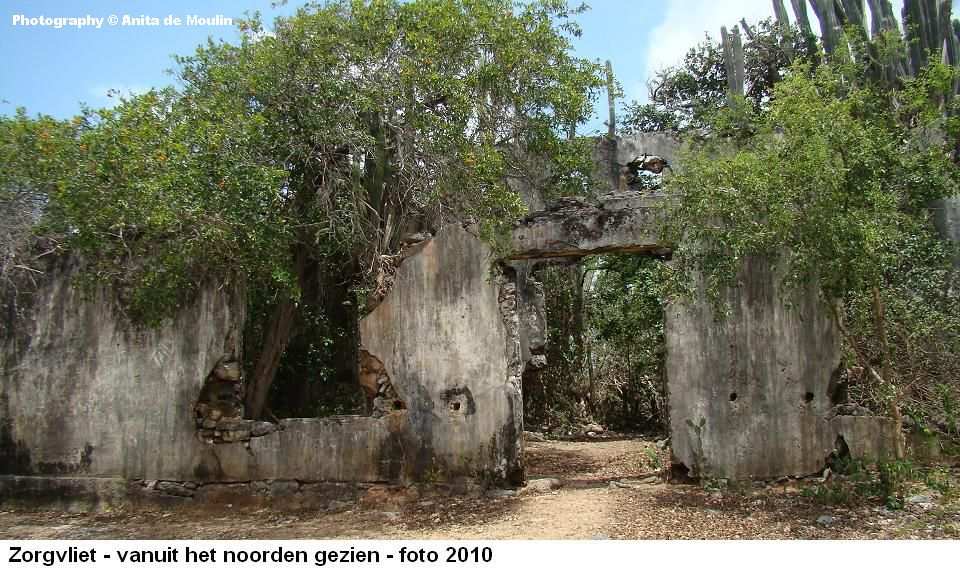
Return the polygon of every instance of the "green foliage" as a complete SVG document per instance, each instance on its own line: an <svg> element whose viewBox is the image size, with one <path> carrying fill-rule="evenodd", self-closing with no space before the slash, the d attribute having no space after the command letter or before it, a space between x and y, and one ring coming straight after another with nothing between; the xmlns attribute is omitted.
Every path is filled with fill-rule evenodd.
<svg viewBox="0 0 960 579"><path fill-rule="evenodd" d="M632 103L627 105L627 114L623 123L626 132L675 131L684 133L689 137L696 137L698 132L705 129L717 130L713 117L729 103L727 77L721 44L707 35L703 41L689 50L680 65L660 71L649 84L649 103ZM746 89L743 104L755 113L768 109L772 97L774 85L783 78L793 59L813 61L818 58L816 41L795 29L782 26L767 19L745 31L744 56Z"/></svg>
<svg viewBox="0 0 960 579"><path fill-rule="evenodd" d="M889 256L887 251L913 216L898 210L901 206L917 204L918 191L910 185L930 168L917 159L928 155L926 146L919 153L903 144L908 135L890 120L889 106L873 90L851 86L837 70L823 66L814 71L798 66L794 74L777 85L771 110L762 119L758 134L735 149L724 137L711 140L684 160L685 171L672 184L685 195L675 217L674 238L679 239L681 264L695 261L707 275L707 288L712 298L733 282L741 259L748 255L774 256L785 251L788 279L793 285L817 278L826 297L838 297L879 284ZM943 164L937 178L953 183L955 171Z"/></svg>
<svg viewBox="0 0 960 579"><path fill-rule="evenodd" d="M582 141L564 142L567 131L589 115L601 82L599 65L572 56L571 39L581 32L572 19L583 10L569 8L564 0L535 0L518 4L510 0L336 0L309 4L267 26L256 15L240 22L242 38L237 44L210 41L191 55L176 58L177 86L123 99L113 109L87 110L69 124L19 114L0 120L4 193L35 195L40 232L85 258L88 285L113 284L134 320L159 324L193 297L203 284L244 284L250 302L246 343L252 360L266 346L281 354L293 339L281 380L297 382L289 372L317 362L333 380L329 360L351 367L352 345L335 348L356 320L329 321L331 292L314 292L316 282L342 289L355 319L359 299L379 288L404 237L456 219L476 221L482 236L495 244L525 210L519 189L583 191L591 152ZM254 392L261 393L276 371L272 361L255 374ZM312 272L323 270L340 277L317 280ZM272 320L288 319L294 307L294 324L271 324Z"/></svg>
<svg viewBox="0 0 960 579"><path fill-rule="evenodd" d="M663 460L658 450L654 447L648 446L644 448L644 452L646 456L648 462L654 470L658 471L663 468Z"/></svg>
<svg viewBox="0 0 960 579"><path fill-rule="evenodd" d="M715 92L723 86L709 77L688 89L716 106L700 107L688 125L701 129L680 163L685 170L666 186L684 194L663 234L678 244L668 293L679 297L703 290L722 316L727 289L736 284L745 262L759 256L775 267L787 287L801 290L814 280L825 302L836 311L854 358L849 360L852 398L896 417L901 405L913 414L941 424L949 406L935 390L939 383L955 394L960 360L960 311L952 282L951 248L934 232L927 207L935 200L958 195L960 183L956 153L960 135L956 121L958 101L953 97L959 71L935 58L912 78L890 74L903 43L893 31L869 39L853 30L832 49L830 59L798 60L762 91L763 99L727 97L722 104ZM702 46L699 54L710 55L709 46Z"/></svg>
<svg viewBox="0 0 960 579"><path fill-rule="evenodd" d="M956 486L951 474L950 468L945 466L937 466L927 470L924 475L923 481L928 487L941 493L943 497L950 498L954 496L956 492Z"/></svg>
<svg viewBox="0 0 960 579"><path fill-rule="evenodd" d="M906 483L914 478L915 474L914 466L908 461L902 460L883 462L877 464L879 474L878 481L878 494L889 509L901 509L904 505Z"/></svg>
<svg viewBox="0 0 960 579"><path fill-rule="evenodd" d="M607 423L616 426L654 430L665 428L667 424L665 386L662 368L666 352L664 342L664 280L666 269L663 262L644 256L616 255L597 258L593 264L595 275L587 303L587 319L594 365L596 400Z"/></svg>
<svg viewBox="0 0 960 579"><path fill-rule="evenodd" d="M27 297L35 287L35 277L39 274L34 257L49 251L48 247L41 248L34 234L34 229L48 199L61 193L67 185L66 175L76 161L75 141L84 128L81 119L62 121L44 116L30 119L22 108L12 117L0 117L0 298L9 306L8 313L15 317L21 315L28 302ZM0 333L13 326L13 318L1 325Z"/></svg>
<svg viewBox="0 0 960 579"><path fill-rule="evenodd" d="M545 313L547 324L546 349L547 367L524 376L524 412L525 422L530 425L563 430L575 430L576 423L590 420L590 377L586 345L584 341L585 327L583 314L585 273L580 266L545 268L535 273L534 281L542 283L545 291Z"/></svg>
<svg viewBox="0 0 960 579"><path fill-rule="evenodd" d="M956 437L960 436L960 411L957 404L956 392L946 383L941 383L936 386L937 393L939 396L943 412L946 419L947 433Z"/></svg>
<svg viewBox="0 0 960 579"><path fill-rule="evenodd" d="M545 288L548 331L547 367L524 378L525 418L528 423L539 426L570 428L577 422L597 421L613 429L659 431L667 423L662 364L665 353L663 341L663 263L648 257L614 255L591 258L574 267L545 269L536 275Z"/></svg>
<svg viewBox="0 0 960 579"><path fill-rule="evenodd" d="M136 319L155 324L183 304L201 284L209 281L208 272L218 272L219 284L249 276L268 277L282 271L284 226L258 228L255 223L273 220L283 204L278 194L283 172L280 168L251 164L250 157L260 144L256 117L243 117L218 125L197 116L196 111L169 89L122 100L116 108L85 112L72 123L78 129L55 157L58 161L57 186L47 195L38 232L58 240L64 248L78 251L88 257L87 273L91 283L116 285L122 292L122 300Z"/></svg>
<svg viewBox="0 0 960 579"><path fill-rule="evenodd" d="M862 460L846 459L834 465L837 470L827 481L803 488L803 494L821 504L836 506L853 506L864 501L879 501L891 510L902 509L908 485L924 478L911 462L903 460L883 461L872 463Z"/></svg>
<svg viewBox="0 0 960 579"><path fill-rule="evenodd" d="M521 155L543 153L564 172L577 156L559 144L567 127L587 116L600 82L596 66L570 56L569 36L579 32L570 19L578 12L555 0L515 5L503 0L349 2L345 0L300 8L294 16L277 19L270 34L257 17L241 22L244 38L238 45L211 42L177 61L181 90L167 89L125 99L115 109L89 110L71 124L56 126L51 119L3 119L7 155L26 160L40 151L42 162L21 177L48 195L44 232L60 236L65 245L97 258L90 271L101 281L121 281L130 288L127 302L139 317L154 320L169 314L208 275L241 277L297 297L297 274L290 248L302 245L315 260L351 255L369 263L396 246L405 222L441 207L479 219L488 234L503 228L525 209L505 178L522 168ZM135 272L117 262L130 258L138 265ZM11 163L9 171L27 169L27 163Z"/></svg>

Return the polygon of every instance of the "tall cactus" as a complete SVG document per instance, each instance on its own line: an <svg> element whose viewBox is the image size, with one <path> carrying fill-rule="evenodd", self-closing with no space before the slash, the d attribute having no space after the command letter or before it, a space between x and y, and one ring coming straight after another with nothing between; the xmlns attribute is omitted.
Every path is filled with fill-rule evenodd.
<svg viewBox="0 0 960 579"><path fill-rule="evenodd" d="M953 66L958 65L958 40L953 28L953 23L951 19L952 9L952 0L941 0L939 7L939 30L940 40L943 44L943 62Z"/></svg>
<svg viewBox="0 0 960 579"><path fill-rule="evenodd" d="M927 49L930 51L940 51L943 47L943 39L941 35L940 18L938 0L925 0L923 4L924 14L924 19L923 26L927 37L926 42Z"/></svg>
<svg viewBox="0 0 960 579"><path fill-rule="evenodd" d="M942 53L942 62L954 66L960 66L960 20L952 19L952 0L904 0L901 16L903 24L903 50L881 54L880 44L870 45L871 73L877 81L892 86L903 78L915 75L927 65L930 53ZM876 38L883 34L901 34L891 0L790 0L797 25L804 34L813 36L808 10L808 2L820 24L823 50L832 55L843 40L843 26L853 26L862 31L864 36ZM743 88L742 75L738 76L736 66L743 61L735 56L735 42L740 42L739 32L735 26L732 32L722 29L723 48L730 94L742 94ZM785 0L771 0L777 23L789 30L790 22ZM785 44L781 47L789 59L792 47ZM960 78L953 93L960 95Z"/></svg>
<svg viewBox="0 0 960 579"><path fill-rule="evenodd" d="M842 0L841 5L845 16L846 24L855 26L863 31L866 36L868 31L866 19L866 12L864 4L864 0Z"/></svg>
<svg viewBox="0 0 960 579"><path fill-rule="evenodd" d="M608 101L608 136L611 140L615 139L616 133L616 87L612 64L611 60L607 60L605 64L606 81Z"/></svg>
<svg viewBox="0 0 960 579"><path fill-rule="evenodd" d="M867 5L868 5L871 17L871 36L876 36L885 30L885 22L883 13L880 4L880 0L867 0Z"/></svg>
<svg viewBox="0 0 960 579"><path fill-rule="evenodd" d="M816 16L820 23L823 46L827 54L832 54L839 44L841 36L841 32L836 10L836 6L834 0L810 0L811 5Z"/></svg>
<svg viewBox="0 0 960 579"><path fill-rule="evenodd" d="M738 94L743 95L745 92L745 57L741 35L738 27L734 25L733 33L734 70L736 77L736 81L738 88Z"/></svg>
<svg viewBox="0 0 960 579"><path fill-rule="evenodd" d="M791 2L797 23L801 31L806 35L812 35L813 33L807 10L806 0L791 0Z"/></svg>
<svg viewBox="0 0 960 579"><path fill-rule="evenodd" d="M728 94L732 95L744 95L745 73L745 64L742 43L738 27L734 26L731 34L724 25L721 29L721 39L724 58L724 65L727 78Z"/></svg>
<svg viewBox="0 0 960 579"><path fill-rule="evenodd" d="M902 14L909 67L908 72L911 76L917 74L926 63L926 56L929 50L928 43L927 24L925 0L904 0Z"/></svg>
<svg viewBox="0 0 960 579"><path fill-rule="evenodd" d="M773 0L773 5L774 13L777 23L785 26L789 26L789 17L783 0Z"/></svg>
<svg viewBox="0 0 960 579"><path fill-rule="evenodd" d="M897 23L890 0L866 0L871 14L871 35L876 36L883 32L897 29Z"/></svg>
<svg viewBox="0 0 960 579"><path fill-rule="evenodd" d="M792 29L789 17L783 0L773 0L773 7L777 23L781 29L782 36L780 44L781 49L786 57L788 62L793 62L794 58L793 41ZM745 33L749 34L749 29L745 21L743 23Z"/></svg>

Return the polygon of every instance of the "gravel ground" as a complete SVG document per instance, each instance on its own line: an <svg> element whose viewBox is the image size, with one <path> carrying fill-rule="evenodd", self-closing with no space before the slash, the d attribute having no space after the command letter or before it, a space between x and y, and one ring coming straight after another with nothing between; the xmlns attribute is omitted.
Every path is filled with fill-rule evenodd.
<svg viewBox="0 0 960 579"><path fill-rule="evenodd" d="M667 451L659 451L651 440L635 439L600 439L581 442L553 441L528 443L527 452L530 480L544 479L519 492L501 492L483 496L424 499L394 511L356 508L336 513L217 508L180 508L168 510L125 510L80 514L38 510L0 510L0 539L320 539L324 538L467 539L753 539L960 538L960 500L917 485L910 490L910 498L904 509L891 511L873 501L861 500L844 507L823 506L808 495L816 481L785 480L778 484L741 485L721 491L708 491L698 486L667 484L652 474L666 464ZM960 472L955 467L951 474L954 489L960 485Z"/></svg>

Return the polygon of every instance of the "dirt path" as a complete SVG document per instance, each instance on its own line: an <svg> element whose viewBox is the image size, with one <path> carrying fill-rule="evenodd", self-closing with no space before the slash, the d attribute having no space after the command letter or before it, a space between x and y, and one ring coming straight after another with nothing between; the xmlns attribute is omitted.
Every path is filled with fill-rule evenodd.
<svg viewBox="0 0 960 579"><path fill-rule="evenodd" d="M524 497L516 502L516 508L510 510L495 519L464 523L454 521L438 528L416 527L392 533L388 538L411 539L576 539L601 538L609 525L615 504L611 501L606 489L578 489Z"/></svg>
<svg viewBox="0 0 960 579"><path fill-rule="evenodd" d="M578 442L537 442L528 444L527 455L531 485L520 491L495 491L483 496L428 497L395 511L359 508L334 513L320 512L289 513L260 509L177 509L165 511L124 510L104 513L72 514L48 511L0 511L0 539L24 538L45 539L276 539L299 538L477 539L822 538L960 538L960 503L934 495L934 500L909 503L904 510L892 511L866 501L854 507L826 507L804 494L804 481L773 485L755 484L713 493L693 485L669 485L648 474L664 464L665 452L658 452L652 442L634 439Z"/></svg>
<svg viewBox="0 0 960 579"><path fill-rule="evenodd" d="M485 518L465 524L456 522L436 528L415 528L399 532L396 538L467 539L578 539L607 538L611 529L617 526L618 487L611 488L610 483L650 475L663 461L652 442L635 439L576 442L557 441L528 443L526 450L530 487L538 487L542 479L556 479L560 484L560 488L549 490L534 489L519 492L517 497L498 497L494 499L506 502L510 506L500 516L491 519ZM652 493L652 485L633 482L624 483Z"/></svg>

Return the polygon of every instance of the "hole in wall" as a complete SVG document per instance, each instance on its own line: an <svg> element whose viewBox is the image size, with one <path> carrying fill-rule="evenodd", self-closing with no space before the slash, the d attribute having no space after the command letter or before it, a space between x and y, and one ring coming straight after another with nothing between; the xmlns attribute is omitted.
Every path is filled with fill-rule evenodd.
<svg viewBox="0 0 960 579"><path fill-rule="evenodd" d="M729 401L732 402L736 402L738 398L738 394L736 392L732 392L729 397Z"/></svg>
<svg viewBox="0 0 960 579"><path fill-rule="evenodd" d="M372 417L379 417L394 411L402 410L407 407L396 391L382 361L365 350L360 350L360 365L359 380L372 408Z"/></svg>
<svg viewBox="0 0 960 579"><path fill-rule="evenodd" d="M447 406L449 412L454 415L470 416L476 412L476 406L471 392L469 388L464 386L454 386L441 393L441 399Z"/></svg>
<svg viewBox="0 0 960 579"><path fill-rule="evenodd" d="M217 362L205 380L199 396L194 406L194 415L198 426L204 428L214 428L219 421L225 419L237 419L243 417L243 387L240 363L228 355Z"/></svg>
<svg viewBox="0 0 960 579"><path fill-rule="evenodd" d="M836 406L848 402L848 378L843 363L832 372L828 388L827 395L829 397L831 405Z"/></svg>
<svg viewBox="0 0 960 579"><path fill-rule="evenodd" d="M814 399L814 394L811 392L806 392L804 396L804 399L805 403L812 403Z"/></svg>
<svg viewBox="0 0 960 579"><path fill-rule="evenodd" d="M669 480L675 483L686 484L694 482L696 478L689 468L684 464L679 462L675 462L670 465Z"/></svg>
<svg viewBox="0 0 960 579"><path fill-rule="evenodd" d="M826 460L826 467L828 467L834 472L841 474L847 474L851 466L851 453L849 447L842 434L836 437L833 450Z"/></svg>

